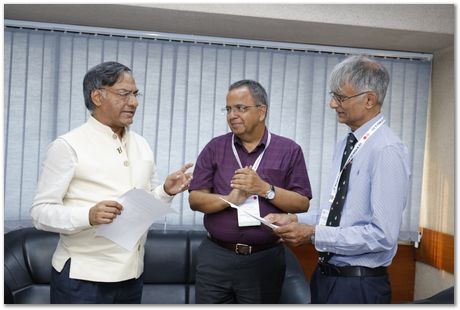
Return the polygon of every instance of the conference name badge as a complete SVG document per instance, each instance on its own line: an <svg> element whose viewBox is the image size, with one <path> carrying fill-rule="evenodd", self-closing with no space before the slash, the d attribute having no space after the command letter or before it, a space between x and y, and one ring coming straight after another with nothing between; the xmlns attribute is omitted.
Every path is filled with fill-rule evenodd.
<svg viewBox="0 0 460 310"><path fill-rule="evenodd" d="M255 226L260 226L261 224L258 220L253 218L241 210L244 210L249 213L258 217L260 217L260 213L258 196L256 195L250 195L244 203L240 205L237 211L238 213L238 226L240 227Z"/></svg>

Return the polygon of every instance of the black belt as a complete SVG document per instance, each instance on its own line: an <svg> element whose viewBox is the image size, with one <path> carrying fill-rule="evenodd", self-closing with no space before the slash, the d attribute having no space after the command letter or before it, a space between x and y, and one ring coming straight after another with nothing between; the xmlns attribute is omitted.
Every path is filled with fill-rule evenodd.
<svg viewBox="0 0 460 310"><path fill-rule="evenodd" d="M220 246L235 252L237 254L244 255L248 255L274 247L280 244L279 241L267 244L259 245L250 245L239 243L233 243L227 242L217 239L211 235L209 234L208 233L208 238L215 243Z"/></svg>
<svg viewBox="0 0 460 310"><path fill-rule="evenodd" d="M388 274L387 273L387 267L380 267L372 268L360 266L343 266L341 267L326 263L319 262L318 264L322 275L330 276L357 277L381 276Z"/></svg>

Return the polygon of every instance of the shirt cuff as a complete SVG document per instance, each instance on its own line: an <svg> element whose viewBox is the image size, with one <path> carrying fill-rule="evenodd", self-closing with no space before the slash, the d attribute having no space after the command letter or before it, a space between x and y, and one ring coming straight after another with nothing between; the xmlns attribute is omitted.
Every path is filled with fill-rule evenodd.
<svg viewBox="0 0 460 310"><path fill-rule="evenodd" d="M296 213L296 215L298 219L298 223L312 225L316 225L317 221L316 218L316 214L312 214L312 212L304 212L300 213Z"/></svg>
<svg viewBox="0 0 460 310"><path fill-rule="evenodd" d="M167 194L164 189L164 184L165 183L161 184L154 189L153 193L155 197L165 203L170 203L174 197L174 195L171 195L173 196Z"/></svg>
<svg viewBox="0 0 460 310"><path fill-rule="evenodd" d="M336 227L320 225L315 225L315 243L314 245L316 250L320 252L335 252L336 237L340 227Z"/></svg>
<svg viewBox="0 0 460 310"><path fill-rule="evenodd" d="M72 208L71 215L71 221L72 227L77 228L81 228L90 227L91 225L89 219L89 212L92 206L87 206L89 207L76 207Z"/></svg>

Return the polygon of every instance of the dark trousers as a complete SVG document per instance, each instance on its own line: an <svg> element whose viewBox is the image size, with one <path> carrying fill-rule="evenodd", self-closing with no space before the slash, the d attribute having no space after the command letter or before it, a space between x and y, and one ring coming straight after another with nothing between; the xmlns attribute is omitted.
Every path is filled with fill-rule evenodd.
<svg viewBox="0 0 460 310"><path fill-rule="evenodd" d="M312 279L310 284L312 304L386 304L391 303L391 287L389 282L388 275L379 276L357 277L332 276L322 275L318 266L312 275Z"/></svg>
<svg viewBox="0 0 460 310"><path fill-rule="evenodd" d="M66 263L62 271L58 273L53 267L52 270L50 288L50 294L51 304L140 304L142 296L143 277L119 282L96 282L74 279L69 278L69 273L71 261L70 258Z"/></svg>
<svg viewBox="0 0 460 310"><path fill-rule="evenodd" d="M243 304L273 304L278 303L280 296L285 273L285 257L284 248L281 244L269 249L248 255L240 255L230 250L224 248L216 244L212 241L206 238L199 247L197 253L196 284L196 304L238 303Z"/></svg>

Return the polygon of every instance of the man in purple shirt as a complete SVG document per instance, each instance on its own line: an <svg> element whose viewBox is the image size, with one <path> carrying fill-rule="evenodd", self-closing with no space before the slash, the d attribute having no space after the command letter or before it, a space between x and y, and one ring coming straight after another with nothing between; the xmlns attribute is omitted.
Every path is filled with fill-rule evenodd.
<svg viewBox="0 0 460 310"><path fill-rule="evenodd" d="M201 152L197 160L190 189L189 202L192 210L204 212L204 225L208 232L208 238L203 241L197 253L196 290L196 303L278 303L285 272L284 248L270 228L248 216L244 212L230 207L222 198L253 214L263 217L270 213L291 213L306 212L312 197L309 179L303 154L301 147L292 140L270 133L265 125L268 107L267 95L263 87L257 82L250 80L242 80L231 85L226 99L227 105L222 111L226 112L228 124L232 132L212 139Z"/></svg>

